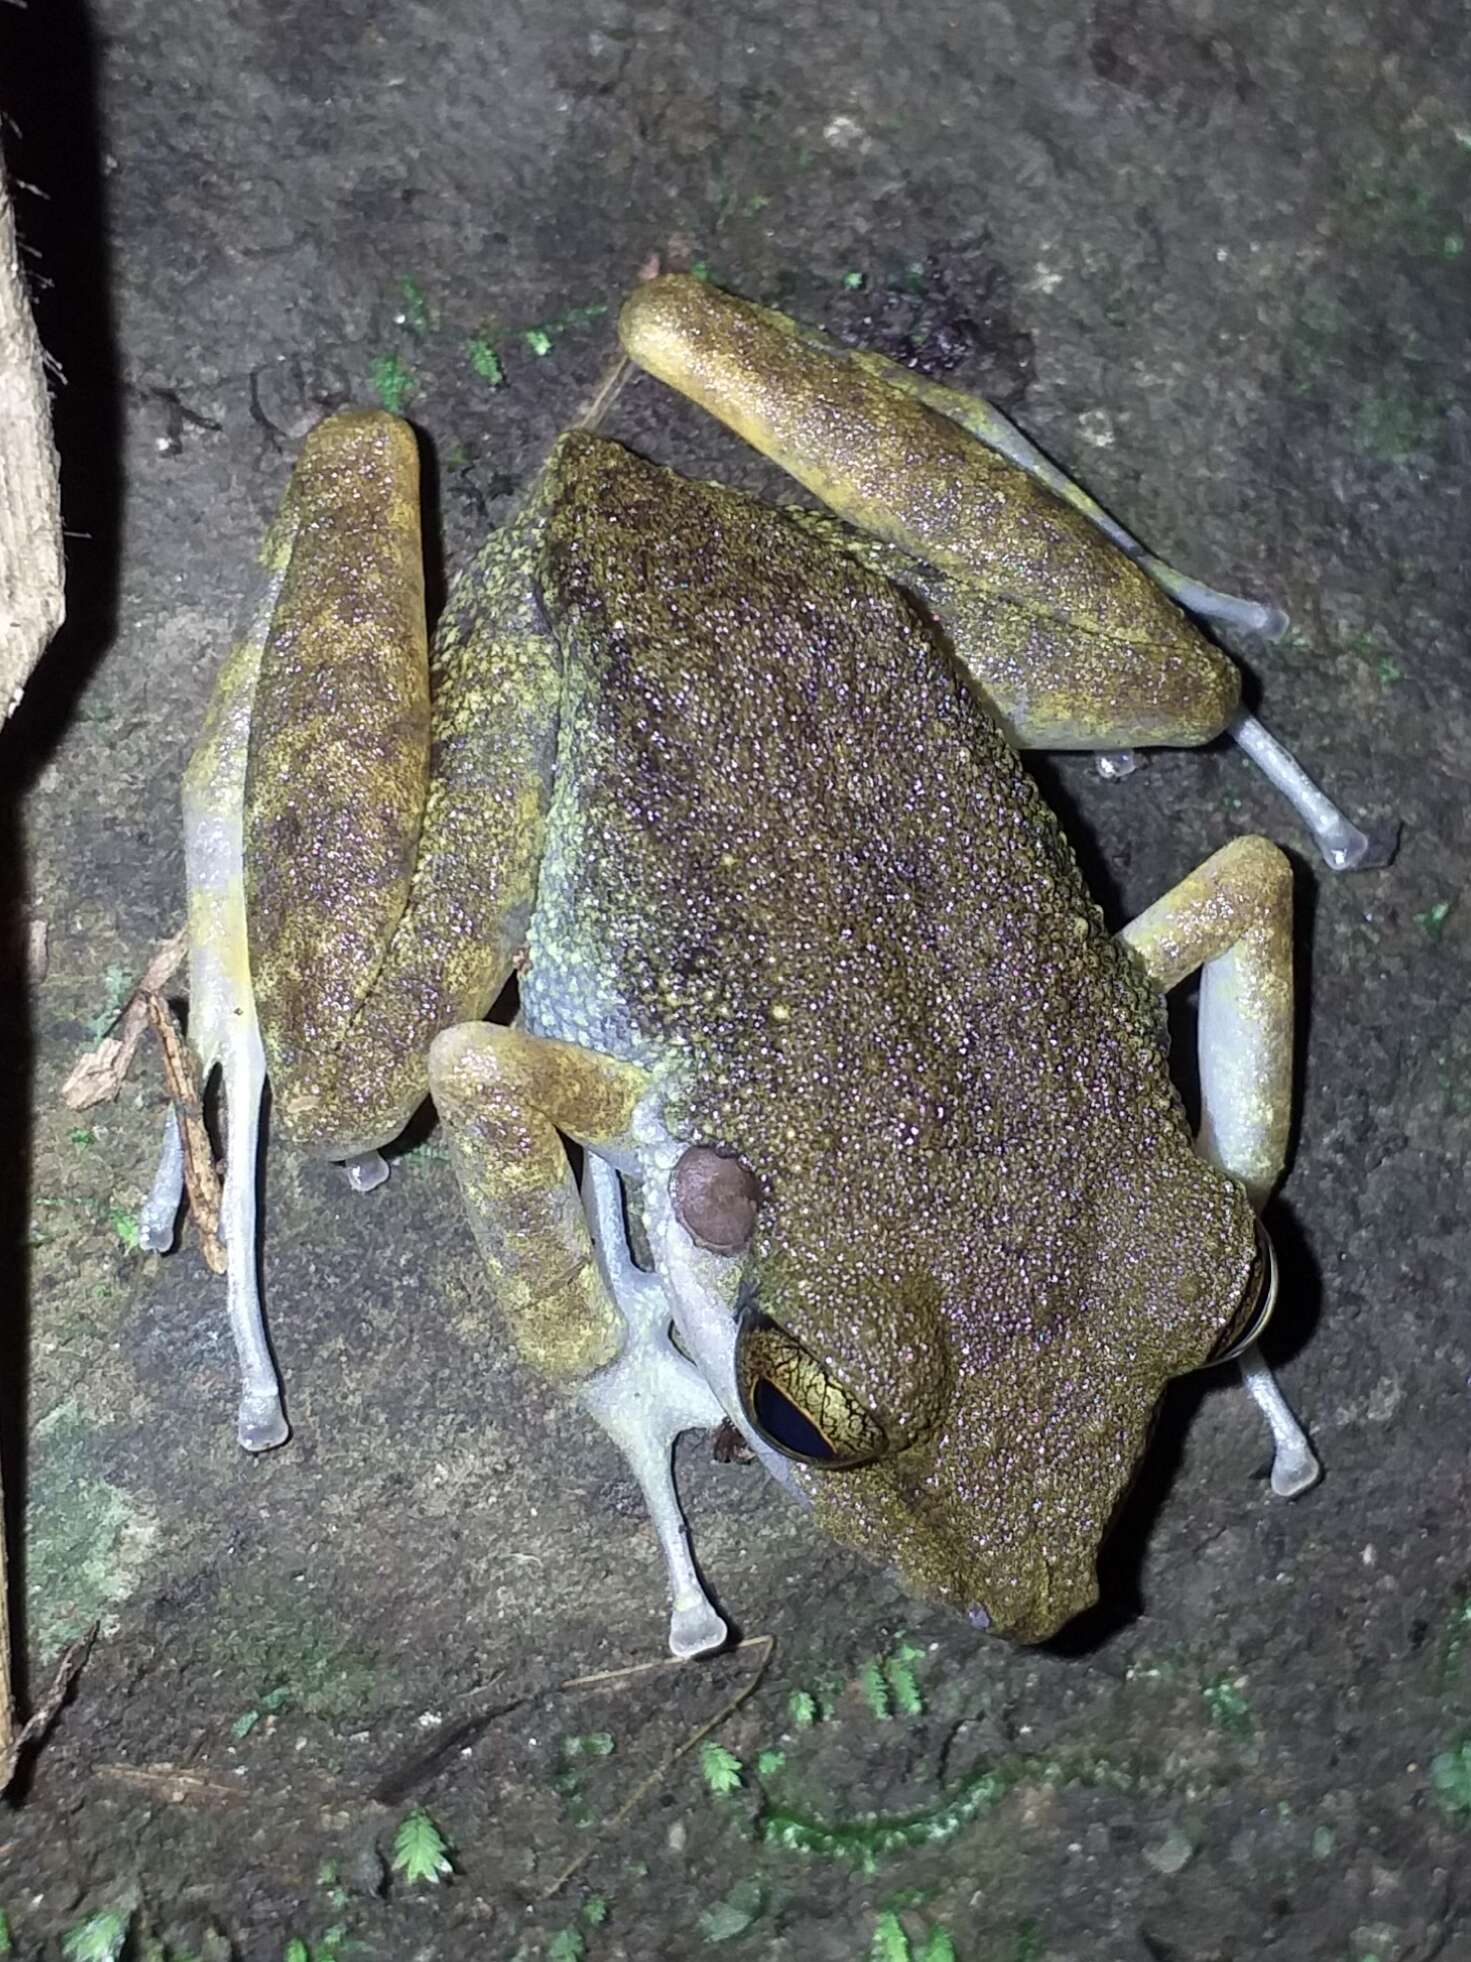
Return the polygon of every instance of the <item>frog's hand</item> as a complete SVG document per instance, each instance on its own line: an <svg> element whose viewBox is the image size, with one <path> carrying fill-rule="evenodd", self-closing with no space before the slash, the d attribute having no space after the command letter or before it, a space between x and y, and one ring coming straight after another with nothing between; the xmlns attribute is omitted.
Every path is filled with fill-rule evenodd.
<svg viewBox="0 0 1471 1962"><path fill-rule="evenodd" d="M1119 938L1139 956L1154 983L1166 991L1200 970L1198 1029L1201 1122L1198 1143L1201 1153L1242 1182L1255 1207L1263 1205L1284 1168L1291 1119L1293 1002L1290 863L1276 847L1260 837L1241 837L1224 848L1122 930ZM1289 1498L1309 1488L1321 1474L1318 1462L1252 1340L1239 1357L1244 1381L1266 1416L1274 1438L1273 1490Z"/></svg>
<svg viewBox="0 0 1471 1962"><path fill-rule="evenodd" d="M528 543L541 514L535 497L454 585L430 655L426 639L416 443L409 425L380 412L350 411L327 419L307 437L282 510L290 549L262 655L251 720L244 832L251 969L279 1115L298 1146L332 1157L358 1159L396 1136L427 1090L426 1048L437 1029L484 1012L509 973L530 910L555 744L560 664L530 589Z"/></svg>
<svg viewBox="0 0 1471 1962"><path fill-rule="evenodd" d="M1157 561L984 400L910 374L877 354L847 352L776 312L749 304L693 279L673 277L648 282L630 296L619 323L624 346L638 363L690 396L780 464L837 513L894 553L879 569L920 596L1020 747L1126 752L1137 744L1197 745L1229 731L1292 805L1335 870L1383 863L1393 846L1354 827L1253 718L1239 714L1240 675L1228 658L1189 625L1171 599L1215 623L1261 632L1282 632L1284 616L1188 581Z"/></svg>
<svg viewBox="0 0 1471 1962"><path fill-rule="evenodd" d="M266 1070L247 959L242 860L242 809L251 711L264 644L284 573L287 537L278 524L263 547L260 574L241 629L216 683L203 731L186 772L182 791L189 900L190 992L189 1036L205 1084L217 1065L221 1068L226 1111L226 1168L222 1212L229 1320L241 1371L238 1436L246 1450L262 1451L284 1442L289 1432L263 1325L257 1285L255 1204L260 1112ZM183 1180L183 1159L177 1128L171 1112L166 1122L163 1158L139 1228L144 1244L160 1252L171 1246Z"/></svg>
<svg viewBox="0 0 1471 1962"><path fill-rule="evenodd" d="M680 1657L719 1648L728 1634L694 1568L672 1475L672 1443L683 1430L717 1424L724 1413L701 1377L668 1339L669 1308L659 1281L635 1267L627 1250L618 1174L605 1158L629 1138L636 1106L649 1087L644 1071L591 1050L479 1022L449 1029L436 1038L430 1053L430 1077L475 1235L500 1308L522 1356L551 1381L571 1390L623 1452L644 1493L668 1571L672 1601L669 1648ZM576 1139L587 1152L587 1207L577 1192L562 1135Z"/></svg>

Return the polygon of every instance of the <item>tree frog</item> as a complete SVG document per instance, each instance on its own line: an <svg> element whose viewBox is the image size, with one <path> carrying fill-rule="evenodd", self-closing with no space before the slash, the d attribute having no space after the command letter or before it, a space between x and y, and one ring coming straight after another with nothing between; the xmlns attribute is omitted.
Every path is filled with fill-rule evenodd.
<svg viewBox="0 0 1471 1962"><path fill-rule="evenodd" d="M987 406L687 277L661 277L634 292L619 323L626 356L712 410L814 492L823 509L781 509L667 471L585 430L562 437L518 510L455 583L431 643L426 630L415 437L390 414L344 411L306 438L185 783L193 1040L206 1073L220 1064L229 1114L225 1212L231 1320L242 1363L241 1444L262 1451L288 1435L254 1288L256 1115L268 1067L277 1117L299 1148L345 1161L361 1185L426 1093L436 1101L494 1297L524 1361L575 1396L625 1455L645 1494L669 1575L672 1651L698 1655L727 1635L693 1561L670 1469L676 1434L727 1423L828 1534L999 1634L1039 1641L1096 1598L1095 1559L1170 1378L1235 1353L1274 1431L1276 1489L1305 1489L1317 1463L1253 1345L1275 1294L1273 1254L1254 1213L1283 1168L1291 1108L1290 865L1264 838L1239 838L1112 936L1017 749L1204 743L1231 727L1283 784L1336 863L1353 859L1359 836L1240 707L1237 670L1176 605L1241 625L1266 616L1158 566ZM1193 1138L1167 1068L1164 991L1199 969L1202 1128ZM170 1243L180 1185L171 1145L144 1222L149 1245ZM510 1027L482 1020L514 971L520 1012Z"/></svg>

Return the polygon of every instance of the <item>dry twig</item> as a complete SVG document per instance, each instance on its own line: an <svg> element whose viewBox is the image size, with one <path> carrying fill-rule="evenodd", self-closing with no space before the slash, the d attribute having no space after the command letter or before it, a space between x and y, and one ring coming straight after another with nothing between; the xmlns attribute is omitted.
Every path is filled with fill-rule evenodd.
<svg viewBox="0 0 1471 1962"><path fill-rule="evenodd" d="M109 1031L93 1050L81 1057L62 1086L62 1100L70 1108L78 1111L117 1097L149 1020L146 995L160 991L182 962L188 952L188 930L186 925L155 949L140 980Z"/></svg>
<svg viewBox="0 0 1471 1962"><path fill-rule="evenodd" d="M97 1632L96 1624L64 1651L58 1662L50 1689L19 1732L14 1728L14 1710L10 1695L10 1662L8 1618L0 1611L0 1793L8 1787L23 1751L42 1737L57 1714L87 1656ZM3 1542L0 1542L0 1605L3 1605L4 1563Z"/></svg>
<svg viewBox="0 0 1471 1962"><path fill-rule="evenodd" d="M223 1194L204 1120L202 1087L192 1051L187 1047L169 1002L155 989L142 990L145 1013L159 1040L166 1080L182 1144L185 1185L206 1265L216 1274L226 1272L226 1254L218 1235Z"/></svg>

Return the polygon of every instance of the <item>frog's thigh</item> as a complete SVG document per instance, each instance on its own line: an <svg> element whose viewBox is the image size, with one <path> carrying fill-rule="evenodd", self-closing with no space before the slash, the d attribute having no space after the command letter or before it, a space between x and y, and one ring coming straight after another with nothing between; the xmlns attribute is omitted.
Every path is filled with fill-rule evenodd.
<svg viewBox="0 0 1471 1962"><path fill-rule="evenodd" d="M522 1356L552 1381L571 1390L621 1450L642 1487L668 1572L671 1598L670 1648L679 1657L719 1648L728 1634L694 1568L672 1475L671 1446L681 1431L716 1424L723 1413L706 1384L668 1339L669 1310L659 1281L637 1270L626 1252L618 1175L601 1154L628 1138L636 1105L650 1085L643 1070L582 1047L482 1023L455 1026L436 1037L429 1056L430 1080L473 1228L496 1298ZM587 1149L588 1207L578 1193L562 1139L565 1133Z"/></svg>
<svg viewBox="0 0 1471 1962"><path fill-rule="evenodd" d="M251 966L278 1114L298 1146L330 1157L355 1158L394 1138L427 1090L427 1045L438 1028L484 1013L509 971L531 903L555 743L560 677L558 651L536 611L527 574L540 507L538 498L496 536L451 591L431 657L426 643L415 442L408 426L389 416L356 412L330 419L309 438L291 484L298 525L266 645L252 719L244 831Z"/></svg>
<svg viewBox="0 0 1471 1962"><path fill-rule="evenodd" d="M1022 740L1077 747L1118 747L1121 737L1113 701L1121 695L1131 717L1155 705L1148 740L1199 742L1221 732L1235 709L1240 682L1229 660L1207 642L1138 565L1103 534L1087 512L974 436L958 413L940 413L911 386L895 386L888 366L850 356L785 318L692 280L668 277L641 285L624 306L619 330L630 356L701 404L776 461L846 521L962 586L982 625L954 628L956 646L1008 719L1027 724ZM1001 687L1010 671L1028 662L1053 668L1035 680L1019 672L1019 698L1009 705ZM986 643L997 634L1006 642L996 662L986 663ZM1080 637L1099 644L1081 677ZM1120 683L1107 669L1132 669Z"/></svg>
<svg viewBox="0 0 1471 1962"><path fill-rule="evenodd" d="M1293 1002L1290 865L1284 854L1264 838L1247 836L1226 846L1121 931L1119 938L1135 951L1158 986L1167 991L1199 969L1201 976L1198 1027L1201 1122L1198 1144L1203 1154L1242 1181L1257 1208L1265 1201L1284 1167L1291 1118ZM1321 1471L1313 1452L1254 1343L1239 1357L1243 1380L1265 1415L1274 1439L1273 1488L1280 1496L1293 1496L1313 1485Z"/></svg>

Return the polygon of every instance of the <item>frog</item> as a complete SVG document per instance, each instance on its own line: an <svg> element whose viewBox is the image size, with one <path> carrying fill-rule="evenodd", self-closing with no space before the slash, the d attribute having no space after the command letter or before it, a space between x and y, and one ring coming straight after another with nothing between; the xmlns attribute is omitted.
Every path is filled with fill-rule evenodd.
<svg viewBox="0 0 1471 1962"><path fill-rule="evenodd" d="M384 410L340 409L306 436L184 780L192 1049L225 1095L227 1299L241 1370L239 1442L261 1452L290 1434L257 1297L255 1191L262 1093L296 1149L342 1163L360 1190L386 1175L382 1152L432 1096L493 1301L522 1364L573 1398L619 1450L642 1490L664 1562L673 1654L708 1654L730 1634L694 1557L671 1466L677 1436L706 1429L761 1465L830 1539L997 1636L1041 1642L1098 1599L1097 1560L1174 1378L1234 1358L1271 1431L1273 1491L1306 1491L1320 1467L1258 1348L1278 1287L1261 1209L1286 1165L1293 1087L1292 862L1264 836L1235 837L1132 921L1111 932L1021 751L1082 749L1125 769L1136 748L1236 737L1284 789L1333 866L1366 856L1361 834L1240 704L1240 673L1207 627L1272 628L1271 610L1204 587L1155 560L988 404L685 274L640 283L618 319L624 362L685 394L771 458L818 501L778 506L665 469L584 426L561 436L519 503L453 584L431 638L426 621L415 433ZM1197 973L1200 1122L1193 1132L1169 1070L1166 994ZM177 1129L170 1125L141 1237L160 1251L172 1243L182 1187ZM511 1021L486 1019L514 976L520 1005Z"/></svg>

